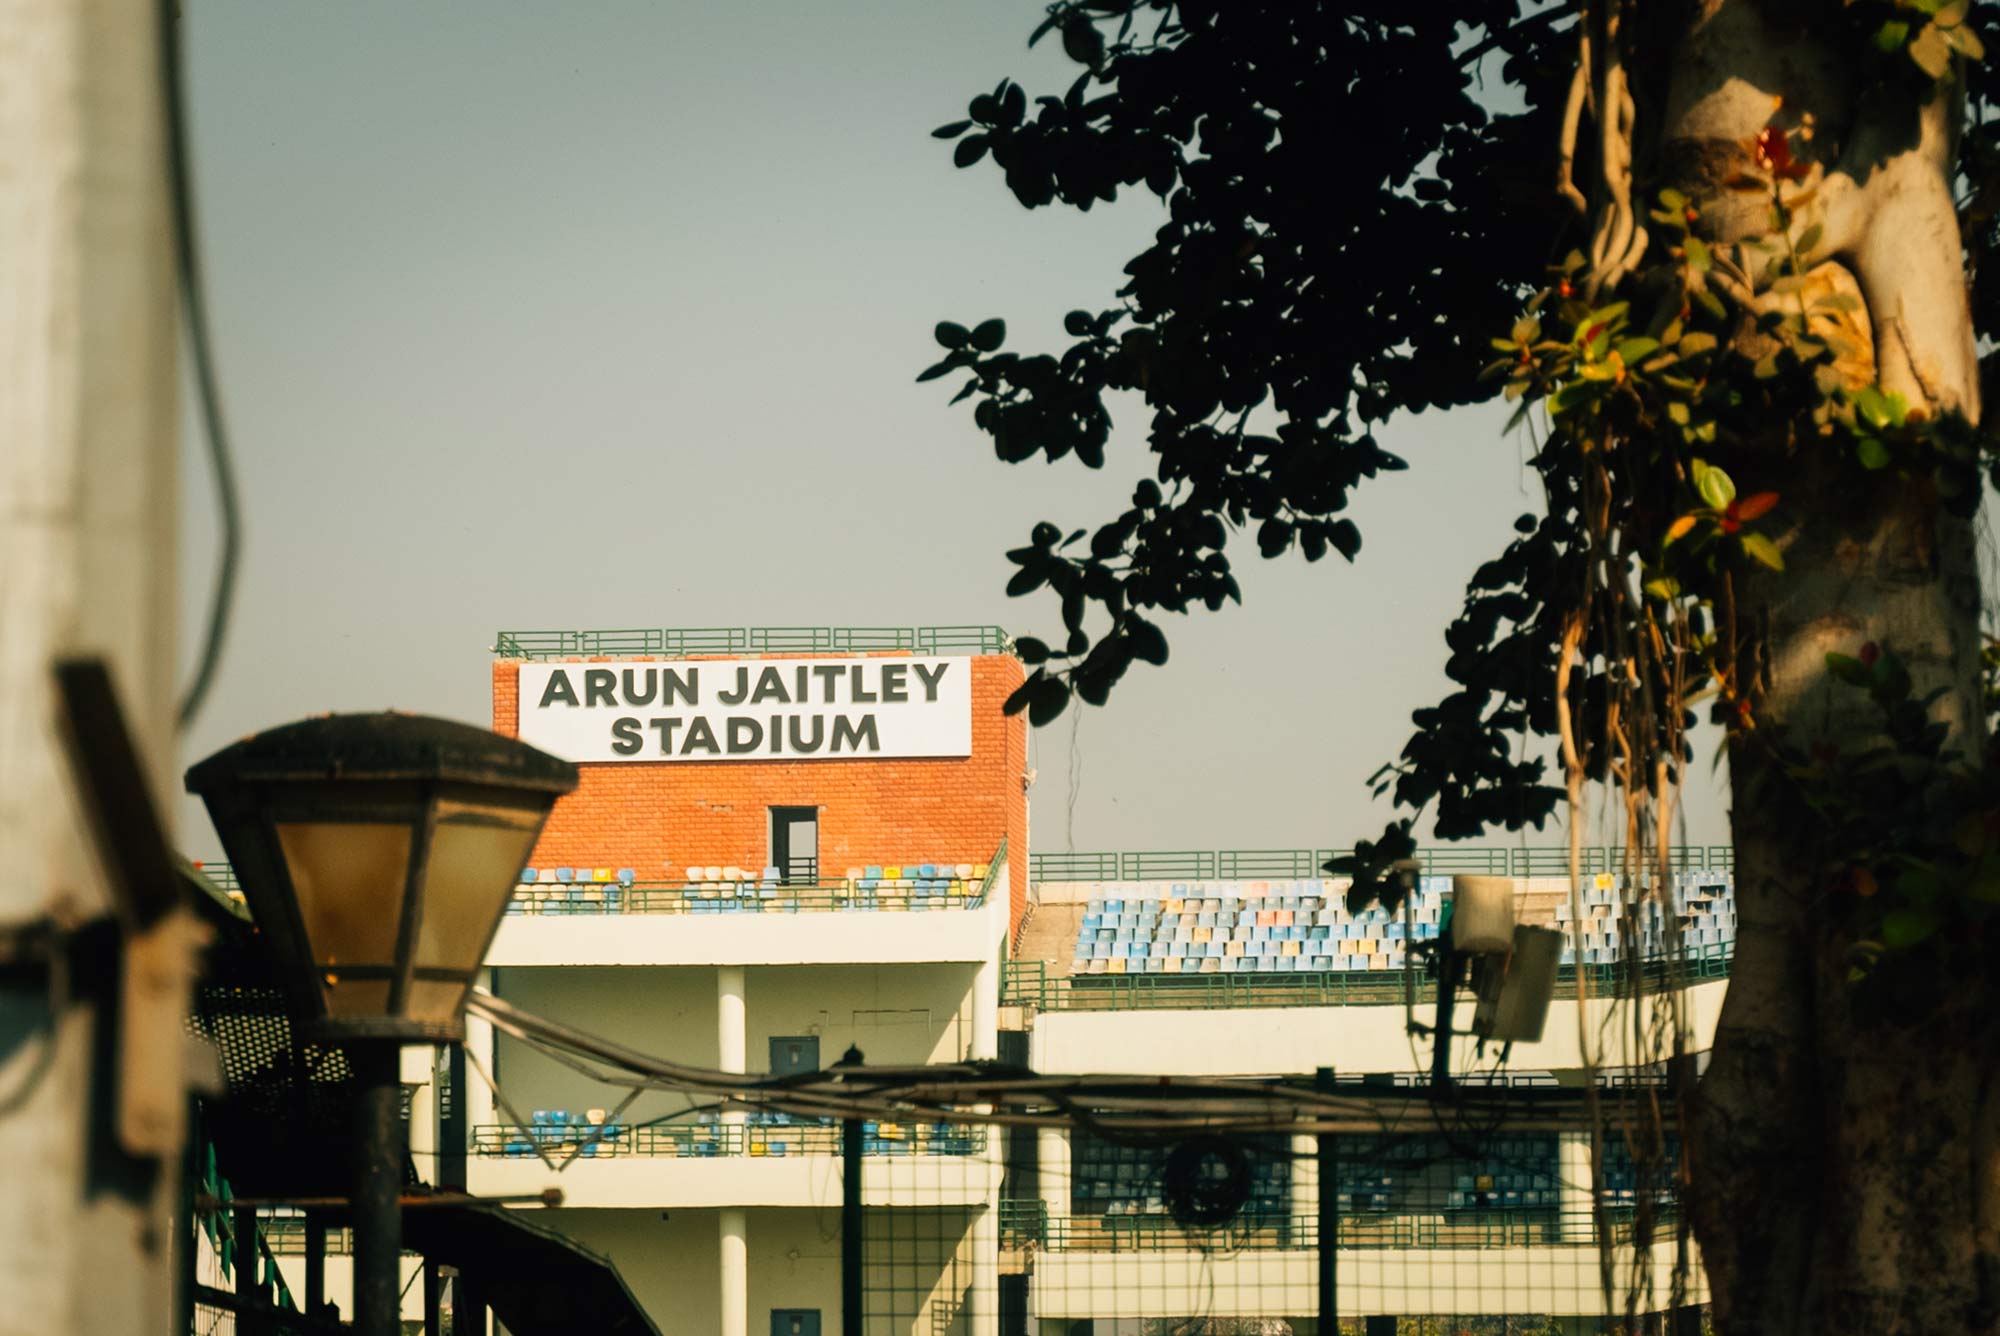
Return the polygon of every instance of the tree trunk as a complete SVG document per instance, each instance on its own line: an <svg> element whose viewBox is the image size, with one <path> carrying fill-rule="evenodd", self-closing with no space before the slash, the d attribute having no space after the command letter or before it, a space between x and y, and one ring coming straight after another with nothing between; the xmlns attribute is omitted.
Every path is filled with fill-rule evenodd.
<svg viewBox="0 0 2000 1336"><path fill-rule="evenodd" d="M1841 920L1815 833L1771 800L1781 782L1754 738L1730 747L1739 921L1734 972L1689 1136L1693 1216L1721 1330L1724 1334L1990 1332L2000 1316L2000 1204L1994 1199L2000 1110L1990 1076L2000 1049L1993 985L1983 975L1942 980L1948 1004L1921 1022L1898 1021L1856 1004ZM1865 297L1881 384L1928 413L1978 414L1976 363L1957 224L1948 187L1959 113L1955 87L1928 99L1859 91L1854 70L1822 34L1837 30L1839 5L1715 0L1702 7L1678 54L1662 127L1662 164L1704 202L1704 225L1725 244L1764 228L1762 201L1728 192L1721 182L1752 165L1741 146L1768 124L1815 129L1805 152L1824 166L1796 227L1823 226L1820 254L1848 267ZM1862 692L1830 683L1823 657L1877 643L1906 660L1920 696L1944 688L1932 711L1976 762L1985 733L1978 681L1980 596L1972 526L1945 513L1926 480L1860 474L1848 450L1831 446L1728 461L1744 492L1778 491L1785 572L1755 570L1736 587L1738 641L1757 644L1758 732L1804 748L1879 733L1879 717Z"/></svg>

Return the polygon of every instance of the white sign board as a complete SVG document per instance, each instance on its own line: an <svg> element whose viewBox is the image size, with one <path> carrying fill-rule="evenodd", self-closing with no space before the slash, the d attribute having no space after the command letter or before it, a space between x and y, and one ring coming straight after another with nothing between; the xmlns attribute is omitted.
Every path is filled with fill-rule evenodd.
<svg viewBox="0 0 2000 1336"><path fill-rule="evenodd" d="M523 663L519 679L519 738L573 762L652 762L961 757L971 753L970 658L881 657L672 661L645 663Z"/></svg>

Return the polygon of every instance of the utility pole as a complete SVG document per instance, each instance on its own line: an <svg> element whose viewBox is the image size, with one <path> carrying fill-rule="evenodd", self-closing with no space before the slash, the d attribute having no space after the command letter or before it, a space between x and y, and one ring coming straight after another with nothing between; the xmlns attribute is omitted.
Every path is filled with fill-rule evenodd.
<svg viewBox="0 0 2000 1336"><path fill-rule="evenodd" d="M84 820L85 803L60 739L53 663L59 656L100 655L109 663L159 810L171 811L177 523L175 293L161 78L160 7L152 0L0 0L0 260L0 567L0 942L0 1143L7 1146L7 1190L0 1200L0 1336L80 1332L167 1333L173 1321L180 1164L176 1155L132 1154L115 1112L118 1068L110 1002L118 995L118 973L94 977L70 930L111 910L107 878Z"/></svg>

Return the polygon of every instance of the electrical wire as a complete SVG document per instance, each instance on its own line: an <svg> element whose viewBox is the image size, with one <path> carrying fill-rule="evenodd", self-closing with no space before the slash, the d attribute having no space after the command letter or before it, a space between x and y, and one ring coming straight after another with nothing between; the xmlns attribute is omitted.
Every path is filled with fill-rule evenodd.
<svg viewBox="0 0 2000 1336"><path fill-rule="evenodd" d="M195 675L178 704L176 726L185 730L206 702L220 661L233 606L242 541L240 503L214 359L200 259L183 68L182 28L178 0L159 0L158 13L167 158L167 182L172 205L177 270L183 315L215 488L220 534L217 572Z"/></svg>
<svg viewBox="0 0 2000 1336"><path fill-rule="evenodd" d="M504 1032L611 1086L674 1090L724 1100L738 1107L770 1109L815 1117L953 1121L1054 1129L1084 1128L1104 1136L1185 1133L1199 1131L1255 1132L1380 1131L1402 1118L1427 1117L1448 1134L1447 1113L1471 1126L1484 1119L1523 1130L1561 1130L1581 1126L1579 1102L1571 1091L1514 1079L1461 1083L1442 1093L1414 1083L1328 1092L1316 1089L1309 1079L1129 1076L1050 1076L991 1062L885 1067L841 1067L773 1079L664 1061L526 1011L489 994L474 992L469 1008Z"/></svg>

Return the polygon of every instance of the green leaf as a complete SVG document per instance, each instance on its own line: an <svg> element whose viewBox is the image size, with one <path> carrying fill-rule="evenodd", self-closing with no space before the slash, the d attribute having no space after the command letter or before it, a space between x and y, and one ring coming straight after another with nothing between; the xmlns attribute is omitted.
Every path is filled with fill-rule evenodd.
<svg viewBox="0 0 2000 1336"><path fill-rule="evenodd" d="M1709 333L1697 331L1684 334L1678 345L1683 356L1692 356L1715 349L1717 342L1716 336Z"/></svg>
<svg viewBox="0 0 2000 1336"><path fill-rule="evenodd" d="M1614 349L1622 360L1630 367L1660 347L1659 340L1644 336L1638 336L1618 341Z"/></svg>
<svg viewBox="0 0 2000 1336"><path fill-rule="evenodd" d="M1893 406L1888 396L1874 386L1863 386L1852 393L1851 400L1857 413L1868 425L1879 430L1889 427L1895 419Z"/></svg>
<svg viewBox="0 0 2000 1336"><path fill-rule="evenodd" d="M1774 571L1782 571L1785 566L1780 551L1770 538L1760 533L1746 532L1740 535L1741 546L1747 556Z"/></svg>
<svg viewBox="0 0 2000 1336"><path fill-rule="evenodd" d="M1691 420L1691 410L1685 401L1676 399L1668 401L1666 408L1667 414L1670 420L1677 425L1686 426Z"/></svg>
<svg viewBox="0 0 2000 1336"><path fill-rule="evenodd" d="M953 158L954 165L959 168L965 168L978 162L986 153L990 142L987 135L973 135L959 141L954 149Z"/></svg>
<svg viewBox="0 0 2000 1336"><path fill-rule="evenodd" d="M1933 936L1941 925L1937 915L1928 911L1913 909L1896 909L1885 916L1882 927L1882 938L1885 946L1894 949L1912 947Z"/></svg>
<svg viewBox="0 0 2000 1336"><path fill-rule="evenodd" d="M1848 685L1865 688L1869 685L1872 676L1868 666L1855 657L1835 652L1828 652L1825 656L1825 664L1831 674Z"/></svg>
<svg viewBox="0 0 2000 1336"><path fill-rule="evenodd" d="M954 350L964 347L970 339L970 333L965 327L955 322L939 322L934 329L934 338L943 347Z"/></svg>
<svg viewBox="0 0 2000 1336"><path fill-rule="evenodd" d="M1645 583L1644 590L1647 594L1663 602L1669 602L1679 595L1681 588L1679 582L1671 577L1657 577Z"/></svg>
<svg viewBox="0 0 2000 1336"><path fill-rule="evenodd" d="M1666 188L1659 191L1657 197L1662 205L1668 209L1678 212L1685 210L1688 202L1686 196L1676 189Z"/></svg>
<svg viewBox="0 0 2000 1336"><path fill-rule="evenodd" d="M1938 24L1933 22L1922 29L1907 45L1906 50L1913 62L1927 75L1934 80L1942 80L1949 72L1953 49L1952 44Z"/></svg>
<svg viewBox="0 0 2000 1336"><path fill-rule="evenodd" d="M981 351L991 352L996 350L1004 343L1006 329L1004 320L997 318L984 321L975 328L969 336L972 346Z"/></svg>
<svg viewBox="0 0 2000 1336"><path fill-rule="evenodd" d="M1708 273L1712 267L1712 256L1708 246L1699 238L1691 234L1685 238L1685 252L1688 266L1694 273Z"/></svg>
<svg viewBox="0 0 2000 1336"><path fill-rule="evenodd" d="M1797 240L1795 247L1803 260L1817 247L1823 236L1823 225L1816 222L1805 230Z"/></svg>
<svg viewBox="0 0 2000 1336"><path fill-rule="evenodd" d="M1892 463L1892 457L1888 449L1879 439L1872 437L1862 437L1857 444L1857 458L1863 468L1871 471L1886 468Z"/></svg>
<svg viewBox="0 0 2000 1336"><path fill-rule="evenodd" d="M1872 39L1875 46L1883 53L1892 55L1901 50L1909 38L1910 25L1908 21L1899 19L1890 19L1883 22L1874 33Z"/></svg>
<svg viewBox="0 0 2000 1336"><path fill-rule="evenodd" d="M1168 645L1163 634L1158 627L1134 616L1127 630L1127 637L1135 657L1141 661L1158 666L1166 664L1168 656Z"/></svg>
<svg viewBox="0 0 2000 1336"><path fill-rule="evenodd" d="M1709 465L1703 460L1696 458L1693 462L1693 477L1697 491L1707 505L1718 511L1725 510L1736 494L1735 486L1726 472L1718 467Z"/></svg>

